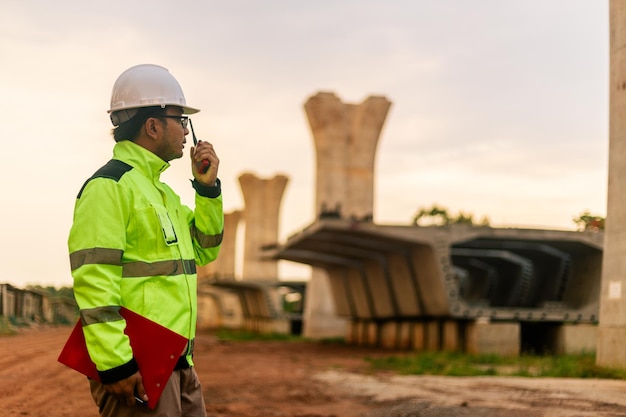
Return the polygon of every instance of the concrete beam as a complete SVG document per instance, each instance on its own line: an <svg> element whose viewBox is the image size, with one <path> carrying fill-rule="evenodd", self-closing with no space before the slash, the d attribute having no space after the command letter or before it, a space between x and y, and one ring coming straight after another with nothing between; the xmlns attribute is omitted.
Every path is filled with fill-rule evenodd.
<svg viewBox="0 0 626 417"><path fill-rule="evenodd" d="M469 319L484 317L497 320L596 322L597 316L602 239L601 233L456 227L427 228L408 226L380 226L365 222L323 218L288 239L287 243L265 255L309 264L327 270L333 269L329 285L338 304L338 313L349 317L408 320L427 317L446 317ZM538 283L539 279L557 283Z"/></svg>
<svg viewBox="0 0 626 417"><path fill-rule="evenodd" d="M496 323L484 321L476 321L467 325L466 330L466 352L474 354L495 354L505 356L517 356L520 354L521 342L521 332L519 323L512 322L506 323L502 322Z"/></svg>

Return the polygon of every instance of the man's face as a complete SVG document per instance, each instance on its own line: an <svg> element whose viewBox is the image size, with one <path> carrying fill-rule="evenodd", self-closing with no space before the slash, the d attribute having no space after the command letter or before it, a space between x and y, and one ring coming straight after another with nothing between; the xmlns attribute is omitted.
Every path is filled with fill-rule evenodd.
<svg viewBox="0 0 626 417"><path fill-rule="evenodd" d="M183 156L183 151L186 140L185 136L190 132L186 127L183 127L180 117L182 116L182 108L176 107L167 107L166 112L167 117L157 118L162 121L162 133L159 138L156 151L155 153L162 159L167 162L179 158Z"/></svg>

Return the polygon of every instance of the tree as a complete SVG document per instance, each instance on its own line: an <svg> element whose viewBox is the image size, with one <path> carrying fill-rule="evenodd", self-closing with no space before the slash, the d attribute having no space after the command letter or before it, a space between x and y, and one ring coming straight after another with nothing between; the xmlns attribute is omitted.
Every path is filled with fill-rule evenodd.
<svg viewBox="0 0 626 417"><path fill-rule="evenodd" d="M459 212L459 213L456 217L452 219L452 223L459 224L473 225L474 223L473 218L473 214L469 213L468 214L461 212Z"/></svg>
<svg viewBox="0 0 626 417"><path fill-rule="evenodd" d="M71 287L63 287L57 288L52 286L48 286L44 287L40 285L29 285L25 288L28 290L32 290L41 292L47 295L48 297L53 298L58 297L74 299L73 288Z"/></svg>
<svg viewBox="0 0 626 417"><path fill-rule="evenodd" d="M472 226L489 226L490 222L487 216L483 216L479 223L474 223L474 215L470 213L459 212L456 216L451 216L446 208L441 207L437 205L434 205L430 208L421 208L413 218L413 225L418 226L431 225L440 226L444 226L452 224L464 224Z"/></svg>
<svg viewBox="0 0 626 417"><path fill-rule="evenodd" d="M419 223L422 218L429 218L431 225L443 226L450 224L450 218L447 212L447 209L436 206L438 205L434 205L429 209L421 208L418 212L414 217L413 222L414 225L419 226Z"/></svg>
<svg viewBox="0 0 626 417"><path fill-rule="evenodd" d="M579 231L597 231L605 229L605 217L597 215L593 215L587 210L577 217L572 219L577 226Z"/></svg>

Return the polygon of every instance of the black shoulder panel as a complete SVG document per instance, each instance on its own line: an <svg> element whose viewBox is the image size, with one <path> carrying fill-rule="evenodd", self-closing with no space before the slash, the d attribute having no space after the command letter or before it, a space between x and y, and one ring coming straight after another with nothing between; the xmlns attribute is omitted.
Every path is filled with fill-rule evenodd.
<svg viewBox="0 0 626 417"><path fill-rule="evenodd" d="M106 178L111 179L115 181L119 181L124 174L132 169L133 167L123 162L118 160L112 159L106 164L95 172L93 176L88 179L83 185L80 190L76 199L80 199L83 191L87 184L92 180L96 178Z"/></svg>

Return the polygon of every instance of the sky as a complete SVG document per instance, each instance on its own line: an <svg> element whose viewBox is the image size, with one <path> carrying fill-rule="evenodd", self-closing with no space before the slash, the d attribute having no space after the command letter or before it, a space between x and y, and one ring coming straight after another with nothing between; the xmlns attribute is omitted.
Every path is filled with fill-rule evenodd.
<svg viewBox="0 0 626 417"><path fill-rule="evenodd" d="M375 163L374 220L376 224L409 224L419 209L440 205L451 213L468 212L479 218L487 215L493 227L511 227L575 230L573 219L585 211L604 216L606 212L608 157L608 102L609 50L608 0L321 0L306 2L287 0L191 0L180 3L158 0L89 2L82 0L0 0L0 117L4 159L0 165L3 228L1 281L22 287L31 284L59 286L72 285L66 244L75 198L83 182L111 157L113 142L108 114L112 86L119 74L135 64L150 63L165 66L181 84L189 105L203 110L192 118L198 138L212 142L218 152L225 212L244 209L238 177L246 171L265 179L281 174L290 177L282 199L279 236L282 242L314 221L315 155L312 137L303 106L307 99L321 91L333 92L344 102L358 104L371 95L385 96L392 104L379 139ZM188 205L194 204L187 154L162 175ZM281 279L306 278L309 269L281 262Z"/></svg>

